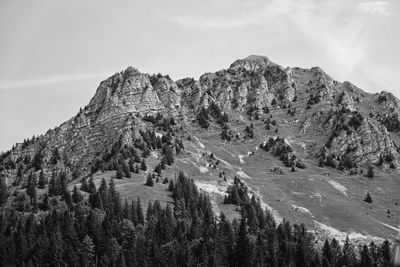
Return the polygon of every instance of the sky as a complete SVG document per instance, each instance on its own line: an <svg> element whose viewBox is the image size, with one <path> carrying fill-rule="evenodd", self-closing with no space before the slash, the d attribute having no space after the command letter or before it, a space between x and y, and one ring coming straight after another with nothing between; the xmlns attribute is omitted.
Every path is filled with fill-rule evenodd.
<svg viewBox="0 0 400 267"><path fill-rule="evenodd" d="M348 81L369 92L391 91L399 98L400 56L400 0L211 0L195 1L189 0L175 1L169 0L149 1L57 0L0 0L0 151L9 150L13 144L33 135L42 134L75 115L79 109L87 104L101 81L129 66L134 66L143 72L168 74L175 80L186 77L198 78L201 74L227 68L234 60L254 54L264 55L282 66L309 68L318 65L337 81Z"/></svg>

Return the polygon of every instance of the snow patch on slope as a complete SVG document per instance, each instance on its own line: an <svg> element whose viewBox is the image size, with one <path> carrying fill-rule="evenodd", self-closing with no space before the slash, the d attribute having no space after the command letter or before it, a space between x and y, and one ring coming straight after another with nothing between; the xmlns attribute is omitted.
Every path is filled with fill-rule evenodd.
<svg viewBox="0 0 400 267"><path fill-rule="evenodd" d="M302 213L307 214L313 216L309 209L299 206L295 205L291 204L293 205L291 205L293 209Z"/></svg>
<svg viewBox="0 0 400 267"><path fill-rule="evenodd" d="M263 198L259 192L259 188L257 186L257 191L252 190L249 186L248 188L251 194L253 194L258 198L259 198L261 203L261 207L264 209L266 209L271 213L274 220L275 220L276 224L279 224L283 221L283 217L278 213L278 211L273 208L264 201Z"/></svg>
<svg viewBox="0 0 400 267"><path fill-rule="evenodd" d="M246 174L246 173L241 170L237 172L238 175L243 178L252 178Z"/></svg>
<svg viewBox="0 0 400 267"><path fill-rule="evenodd" d="M336 189L341 192L345 195L347 196L347 188L340 184L340 183L330 180L332 181L327 182L330 184Z"/></svg>
<svg viewBox="0 0 400 267"><path fill-rule="evenodd" d="M216 200L216 195L221 196L225 196L226 194L225 186L219 184L202 182L198 181L194 181L198 189L208 194L210 197L212 208L215 214L219 214L220 210L218 204Z"/></svg>
<svg viewBox="0 0 400 267"><path fill-rule="evenodd" d="M286 137L285 140L287 144L292 145L297 145L304 149L305 151L306 147L306 144L303 142L298 140L294 140L290 137Z"/></svg>
<svg viewBox="0 0 400 267"><path fill-rule="evenodd" d="M195 135L194 137L196 140L199 146L203 149L205 148L204 144L200 142L200 141Z"/></svg>
<svg viewBox="0 0 400 267"><path fill-rule="evenodd" d="M330 238L334 238L340 242L340 243L344 243L346 239L347 235L351 241L356 245L360 244L371 243L369 242L373 241L376 243L381 243L385 240L382 238L368 235L364 235L360 233L353 232L349 233L339 231L339 230L322 223L318 221L314 220L314 223L316 227L315 232L328 237Z"/></svg>
<svg viewBox="0 0 400 267"><path fill-rule="evenodd" d="M225 191L226 191L223 186L215 184L196 181L195 182L196 186L201 190L208 193L211 193L219 195L224 196L226 195Z"/></svg>
<svg viewBox="0 0 400 267"><path fill-rule="evenodd" d="M199 168L198 166L198 168L200 172L200 173L204 173L208 172L208 171L207 167L200 166Z"/></svg>

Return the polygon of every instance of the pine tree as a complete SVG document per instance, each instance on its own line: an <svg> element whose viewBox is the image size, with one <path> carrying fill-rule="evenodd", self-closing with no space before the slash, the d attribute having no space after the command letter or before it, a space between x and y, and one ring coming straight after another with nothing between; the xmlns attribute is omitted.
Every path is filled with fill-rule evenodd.
<svg viewBox="0 0 400 267"><path fill-rule="evenodd" d="M5 177L2 175L0 175L0 206L2 206L7 202L9 195L7 188Z"/></svg>
<svg viewBox="0 0 400 267"><path fill-rule="evenodd" d="M60 195L61 194L61 190L60 183L59 179L56 174L53 170L52 177L49 183L49 187L48 191L50 196Z"/></svg>
<svg viewBox="0 0 400 267"><path fill-rule="evenodd" d="M391 249L390 244L388 240L385 240L381 245L378 250L379 256L379 262L381 265L379 266L390 266L391 256Z"/></svg>
<svg viewBox="0 0 400 267"><path fill-rule="evenodd" d="M64 188L62 195L63 193L62 198L68 206L72 207L72 202L73 204L71 193L68 189L65 190Z"/></svg>
<svg viewBox="0 0 400 267"><path fill-rule="evenodd" d="M322 254L323 260L326 260L330 265L332 261L332 253L330 245L328 241L329 240L325 240L324 246L323 246L322 250Z"/></svg>
<svg viewBox="0 0 400 267"><path fill-rule="evenodd" d="M32 162L32 167L36 168L35 169L35 171L39 171L42 167L43 161L42 157L43 159L42 151L37 151L35 155L34 154L33 164Z"/></svg>
<svg viewBox="0 0 400 267"><path fill-rule="evenodd" d="M50 162L52 165L56 165L58 161L60 158L59 152L57 147L56 149L55 147L55 151L54 149L52 157L50 161Z"/></svg>
<svg viewBox="0 0 400 267"><path fill-rule="evenodd" d="M371 243L369 245L369 249L371 260L372 260L372 264L373 266L377 266L378 264L379 257L378 252L378 248L372 240Z"/></svg>
<svg viewBox="0 0 400 267"><path fill-rule="evenodd" d="M129 159L129 168L130 172L135 172L135 169L134 164L132 159Z"/></svg>
<svg viewBox="0 0 400 267"><path fill-rule="evenodd" d="M110 202L114 202L115 199L117 195L117 192L115 187L115 183L113 178L111 178L109 182L108 187L108 191L110 196ZM105 190L107 190L106 187L105 186Z"/></svg>
<svg viewBox="0 0 400 267"><path fill-rule="evenodd" d="M123 171L125 175L127 178L131 178L131 175L130 170L128 166L124 160L122 167L123 167Z"/></svg>
<svg viewBox="0 0 400 267"><path fill-rule="evenodd" d="M44 174L44 173L42 168L39 175L38 188L42 189L46 187L45 186L47 183L47 181Z"/></svg>
<svg viewBox="0 0 400 267"><path fill-rule="evenodd" d="M62 197L63 200L70 206L72 206L72 199L70 191L68 189L66 173L64 172L63 171L60 175L60 188L59 193Z"/></svg>
<svg viewBox="0 0 400 267"><path fill-rule="evenodd" d="M207 110L203 107L197 116L197 121L199 125L203 128L208 129L209 125L208 118L208 114Z"/></svg>
<svg viewBox="0 0 400 267"><path fill-rule="evenodd" d="M168 187L168 191L173 192L175 187L174 188L174 184L173 180L170 180L169 183Z"/></svg>
<svg viewBox="0 0 400 267"><path fill-rule="evenodd" d="M104 210L103 200L102 200L100 192L99 191L95 194L94 198L95 200L93 204L94 204L93 207L96 208L101 209L99 210Z"/></svg>
<svg viewBox="0 0 400 267"><path fill-rule="evenodd" d="M116 178L119 179L123 179L123 173L120 168L121 167L118 167L116 173Z"/></svg>
<svg viewBox="0 0 400 267"><path fill-rule="evenodd" d="M246 219L242 216L240 224L236 243L236 247L235 251L237 266L250 266L250 260L249 262L251 252L250 249L250 242L247 235L247 228Z"/></svg>
<svg viewBox="0 0 400 267"><path fill-rule="evenodd" d="M43 202L41 208L41 209L45 211L50 209L49 197L47 193L45 194L44 195Z"/></svg>
<svg viewBox="0 0 400 267"><path fill-rule="evenodd" d="M347 235L345 242L343 246L343 251L342 249L343 256L342 265L346 266L351 267L356 265L356 255L354 247L350 241L349 237Z"/></svg>
<svg viewBox="0 0 400 267"><path fill-rule="evenodd" d="M86 192L93 194L94 194L98 191L97 190L96 186L93 180L93 176L90 176L88 186L88 191Z"/></svg>
<svg viewBox="0 0 400 267"><path fill-rule="evenodd" d="M174 160L173 153L171 147L166 144L163 147L163 152L165 156L166 164L171 165L172 165L173 162L174 164Z"/></svg>
<svg viewBox="0 0 400 267"><path fill-rule="evenodd" d="M136 209L137 213L137 219L138 223L144 225L144 215L142 206L139 196L136 203L137 205Z"/></svg>
<svg viewBox="0 0 400 267"><path fill-rule="evenodd" d="M369 251L368 247L365 243L360 249L360 266L370 267L370 266L372 267L372 260Z"/></svg>
<svg viewBox="0 0 400 267"><path fill-rule="evenodd" d="M20 179L22 178L23 172L23 166L21 163L18 167L17 174L17 178Z"/></svg>
<svg viewBox="0 0 400 267"><path fill-rule="evenodd" d="M129 207L128 201L129 200L125 199L124 204L122 210L122 218L126 219L130 219L128 220L132 221L132 218L131 213Z"/></svg>
<svg viewBox="0 0 400 267"><path fill-rule="evenodd" d="M112 208L112 214L117 217L119 218L121 216L121 212L122 208L120 196L118 192L116 190L114 181L111 177L111 179L109 183L109 191Z"/></svg>
<svg viewBox="0 0 400 267"><path fill-rule="evenodd" d="M145 161L144 158L143 158L141 162L141 170L146 171L147 170L147 166Z"/></svg>
<svg viewBox="0 0 400 267"><path fill-rule="evenodd" d="M81 266L94 266L95 262L94 260L95 256L95 247L92 238L88 235L87 234L80 245L79 253Z"/></svg>
<svg viewBox="0 0 400 267"><path fill-rule="evenodd" d="M74 186L72 196L72 200L74 203L78 203L82 200L82 196L79 192L76 186Z"/></svg>
<svg viewBox="0 0 400 267"><path fill-rule="evenodd" d="M139 171L139 166L140 165L136 164L135 169L135 173L137 173L138 175Z"/></svg>
<svg viewBox="0 0 400 267"><path fill-rule="evenodd" d="M118 266L116 265L118 262L119 256L121 253L121 247L118 243L115 237L114 237L108 242L110 243L109 246L108 252L110 259L110 266Z"/></svg>
<svg viewBox="0 0 400 267"><path fill-rule="evenodd" d="M369 192L367 192L366 197L365 196L364 201L368 203L372 203L373 201L371 195L370 196Z"/></svg>
<svg viewBox="0 0 400 267"><path fill-rule="evenodd" d="M160 166L163 171L166 167L166 160L164 156L161 160L160 165Z"/></svg>
<svg viewBox="0 0 400 267"><path fill-rule="evenodd" d="M34 188L33 194L31 198L31 208L33 213L36 213L38 210L38 205L36 192L36 188Z"/></svg>
<svg viewBox="0 0 400 267"><path fill-rule="evenodd" d="M136 151L134 148L133 153L134 162L139 163L141 162L141 159L137 151L137 149Z"/></svg>
<svg viewBox="0 0 400 267"><path fill-rule="evenodd" d="M30 173L29 177L28 178L26 192L28 196L32 198L35 193L36 183L36 178L34 173Z"/></svg>
<svg viewBox="0 0 400 267"><path fill-rule="evenodd" d="M368 169L367 173L367 177L372 179L373 177L374 179L374 175L375 175L373 166L370 166Z"/></svg>
<svg viewBox="0 0 400 267"><path fill-rule="evenodd" d="M147 177L145 185L148 186L152 187L153 185L154 187L154 182L151 174L149 173Z"/></svg>
<svg viewBox="0 0 400 267"><path fill-rule="evenodd" d="M155 170L154 171L159 175L157 176L161 176L161 166L159 163L155 168Z"/></svg>
<svg viewBox="0 0 400 267"><path fill-rule="evenodd" d="M339 265L339 261L342 259L342 253L341 248L338 241L334 238L333 238L330 245L331 249L332 257L332 264L335 266Z"/></svg>
<svg viewBox="0 0 400 267"><path fill-rule="evenodd" d="M147 158L150 154L151 151L150 150L146 145L143 149L143 153L142 154L144 158Z"/></svg>
<svg viewBox="0 0 400 267"><path fill-rule="evenodd" d="M86 178L83 178L81 181L81 185L80 190L85 192L89 192L89 186L88 186Z"/></svg>

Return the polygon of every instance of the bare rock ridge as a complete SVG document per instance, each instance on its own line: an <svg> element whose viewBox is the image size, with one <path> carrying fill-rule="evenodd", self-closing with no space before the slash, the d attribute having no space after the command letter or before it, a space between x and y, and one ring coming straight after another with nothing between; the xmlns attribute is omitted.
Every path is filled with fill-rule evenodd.
<svg viewBox="0 0 400 267"><path fill-rule="evenodd" d="M376 164L386 164L392 168L399 168L399 148L396 143L400 140L400 101L390 93L384 92L377 94L367 93L348 82L341 83L333 79L318 67L308 69L283 67L271 61L266 57L253 55L243 59L237 60L227 69L202 75L198 80L187 78L176 81L171 80L168 75L151 75L142 73L131 66L101 82L89 104L80 110L78 114L58 127L33 140L18 144L0 157L3 165L7 162L15 162L28 156L33 159L37 154L42 158L44 166L50 168L50 160L56 149L59 154L64 168L79 168L83 172L89 171L91 163L95 157L109 150L115 141L122 139L124 144L130 144L134 135L138 136L138 130L147 128L143 117L147 115L155 115L159 113L166 117L174 118L185 131L190 132L197 123L197 114L211 105L216 105L233 120L240 120L243 116L257 119L270 113L286 110L291 116L292 123L280 122L283 127L295 130L297 140L314 136L317 144L300 156L297 152L288 151L287 162L303 167L302 157L310 157L316 162L321 161L331 165L332 161L349 169ZM3 167L1 171L12 181L16 181L16 169Z"/></svg>
<svg viewBox="0 0 400 267"><path fill-rule="evenodd" d="M255 55L250 55L244 59L240 59L235 61L235 62L230 65L230 69L240 68L244 68L248 71L253 71L261 67L266 67L271 65L275 65L276 67L276 64L271 61L268 57Z"/></svg>

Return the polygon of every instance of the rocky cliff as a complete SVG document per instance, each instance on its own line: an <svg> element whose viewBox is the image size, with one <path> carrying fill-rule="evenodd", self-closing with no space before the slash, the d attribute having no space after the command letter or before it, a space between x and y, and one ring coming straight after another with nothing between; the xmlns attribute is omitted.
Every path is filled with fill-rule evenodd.
<svg viewBox="0 0 400 267"><path fill-rule="evenodd" d="M143 116L161 114L165 117L175 119L181 131L190 132L197 127L197 115L203 109L209 109L210 105L218 106L222 113L227 114L231 122L246 119L264 119L279 113L287 114L287 118L280 117L279 123L288 135L292 135L299 139L308 139L314 135L316 143L300 152L301 156L311 158L317 164L319 160L326 161L329 155L338 162L351 161L352 165L341 164L347 167L358 167L388 163L393 168L398 168L399 149L396 143L400 128L399 116L400 112L400 101L390 93L371 94L365 92L348 82L341 83L333 79L318 67L308 69L283 67L262 56L250 56L244 59L237 60L227 69L202 75L198 80L187 78L176 81L171 80L169 76L144 74L131 66L101 82L89 104L71 119L43 135L16 145L8 152L1 156L1 172L7 175L9 182L24 181L23 174L17 181L18 168L24 173L38 169L33 168L31 162L35 159L39 161L44 169L65 168L71 171L79 169L79 173L89 172L91 163L97 156L106 153L116 141L122 139L124 144L131 146L140 129L146 129L147 125ZM56 164L50 162L56 153L59 158ZM297 163L301 157L295 152L296 158ZM273 136L267 132L265 136Z"/></svg>

